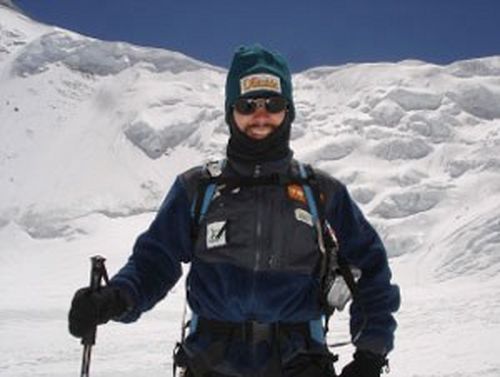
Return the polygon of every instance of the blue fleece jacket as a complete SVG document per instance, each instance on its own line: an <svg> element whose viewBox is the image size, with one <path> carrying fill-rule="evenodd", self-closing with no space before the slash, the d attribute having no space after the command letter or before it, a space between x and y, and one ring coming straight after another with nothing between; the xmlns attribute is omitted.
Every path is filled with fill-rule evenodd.
<svg viewBox="0 0 500 377"><path fill-rule="evenodd" d="M120 321L132 322L162 299L176 283L182 274L181 263L192 262L189 278L191 296L189 302L194 312L204 317L230 321L239 321L250 319L268 322L280 321L289 322L309 321L321 317L321 309L318 303L319 285L316 278L293 272L252 271L229 264L209 264L201 262L194 256L192 234L191 203L184 180L178 177L148 229L138 237L128 262L112 279L111 284L127 289L135 305ZM349 263L361 269L363 275L359 281L359 299L351 305L351 332L357 348L385 354L392 349L396 323L392 314L398 309L400 301L399 288L390 282L391 276L385 249L378 235L349 195L345 186L341 185L327 201L324 213L336 233L342 254ZM258 317L245 318L250 312ZM246 289L252 284L252 296Z"/></svg>

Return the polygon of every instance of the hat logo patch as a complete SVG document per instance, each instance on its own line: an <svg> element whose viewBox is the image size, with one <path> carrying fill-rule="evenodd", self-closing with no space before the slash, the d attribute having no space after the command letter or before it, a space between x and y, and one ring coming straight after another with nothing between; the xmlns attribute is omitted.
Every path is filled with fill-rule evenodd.
<svg viewBox="0 0 500 377"><path fill-rule="evenodd" d="M250 92L257 91L270 91L275 92L281 94L282 92L280 78L274 75L268 74L255 74L243 77L240 81L240 91L242 96Z"/></svg>

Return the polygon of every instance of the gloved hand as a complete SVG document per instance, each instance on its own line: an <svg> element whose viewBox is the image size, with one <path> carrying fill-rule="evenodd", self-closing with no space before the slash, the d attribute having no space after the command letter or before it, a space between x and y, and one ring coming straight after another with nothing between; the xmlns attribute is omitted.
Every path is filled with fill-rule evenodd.
<svg viewBox="0 0 500 377"><path fill-rule="evenodd" d="M339 377L380 377L383 366L387 365L387 360L384 356L372 353L368 351L359 350L355 352L353 361L345 366L342 371Z"/></svg>
<svg viewBox="0 0 500 377"><path fill-rule="evenodd" d="M105 286L96 291L92 291L89 287L79 289L74 295L68 317L69 321L69 331L73 336L81 338L87 334L96 326L107 322L111 319L119 316L124 313L131 304L131 300L127 294L118 287L109 286Z"/></svg>

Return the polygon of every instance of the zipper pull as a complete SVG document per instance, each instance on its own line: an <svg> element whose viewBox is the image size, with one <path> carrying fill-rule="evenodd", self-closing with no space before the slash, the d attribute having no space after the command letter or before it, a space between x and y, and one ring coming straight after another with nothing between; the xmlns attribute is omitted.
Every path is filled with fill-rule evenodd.
<svg viewBox="0 0 500 377"><path fill-rule="evenodd" d="M255 177L259 177L261 173L261 165L257 164L255 167L254 171L254 175L253 176Z"/></svg>

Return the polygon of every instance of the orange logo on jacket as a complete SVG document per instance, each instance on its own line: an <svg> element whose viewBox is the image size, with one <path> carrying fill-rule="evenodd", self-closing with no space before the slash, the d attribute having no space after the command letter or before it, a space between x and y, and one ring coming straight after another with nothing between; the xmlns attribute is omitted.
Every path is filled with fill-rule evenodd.
<svg viewBox="0 0 500 377"><path fill-rule="evenodd" d="M295 184L291 184L287 186L287 192L290 199L306 204L307 202L306 196L302 186L300 185Z"/></svg>
<svg viewBox="0 0 500 377"><path fill-rule="evenodd" d="M293 184L288 184L287 189L288 197L293 200L298 201L304 204L307 204L307 200L306 195L302 186L303 185ZM324 204L325 200L325 195L321 192L319 196L320 204Z"/></svg>

